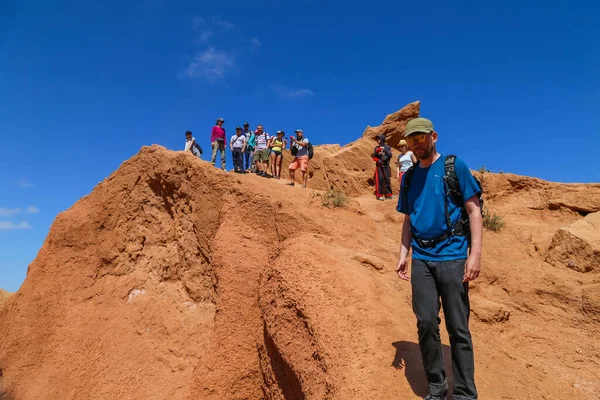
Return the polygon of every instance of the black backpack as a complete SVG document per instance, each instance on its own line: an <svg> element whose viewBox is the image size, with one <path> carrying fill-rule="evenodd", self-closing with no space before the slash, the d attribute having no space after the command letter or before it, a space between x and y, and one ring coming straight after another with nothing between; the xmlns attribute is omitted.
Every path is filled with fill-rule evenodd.
<svg viewBox="0 0 600 400"><path fill-rule="evenodd" d="M307 147L307 150L309 159L312 159L314 154L314 152L312 144L309 142L306 147Z"/></svg>
<svg viewBox="0 0 600 400"><path fill-rule="evenodd" d="M455 168L456 155L449 155L445 157L444 166L444 178L445 204L445 215L448 231L444 234L436 238L426 239L421 239L416 237L413 231L413 236L421 247L432 247L438 243L452 236L470 236L470 225L468 215L464 204L465 200L460 189L460 183ZM419 164L418 162L406 171L401 189L401 196L407 196L403 199L408 205L408 191L413 174ZM461 215L458 221L452 226L449 211L449 201L460 207ZM480 203L482 216L483 216L483 205L484 201L482 196L483 190L480 180L475 177L479 190L478 195Z"/></svg>
<svg viewBox="0 0 600 400"><path fill-rule="evenodd" d="M194 141L193 146L198 150L199 154L203 154L203 150L202 149L198 143Z"/></svg>

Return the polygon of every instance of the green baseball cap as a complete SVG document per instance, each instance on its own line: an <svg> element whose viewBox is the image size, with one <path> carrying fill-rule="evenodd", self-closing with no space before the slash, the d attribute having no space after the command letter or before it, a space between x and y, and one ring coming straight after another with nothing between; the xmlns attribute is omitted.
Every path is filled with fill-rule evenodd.
<svg viewBox="0 0 600 400"><path fill-rule="evenodd" d="M409 121L406 126L405 131L403 137L407 137L415 133L430 133L434 131L433 123L428 119L424 118L416 118Z"/></svg>

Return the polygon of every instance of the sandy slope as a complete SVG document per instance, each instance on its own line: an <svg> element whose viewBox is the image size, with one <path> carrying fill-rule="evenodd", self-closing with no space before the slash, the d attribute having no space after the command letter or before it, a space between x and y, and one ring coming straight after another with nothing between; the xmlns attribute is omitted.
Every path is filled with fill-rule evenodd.
<svg viewBox="0 0 600 400"><path fill-rule="evenodd" d="M346 207L333 209L321 206L323 191L285 186L285 182L221 172L190 155L147 146L67 211L58 216L22 287L0 311L0 398L126 399L415 399L427 394L416 338L416 323L410 305L410 287L395 276L402 218L395 210L395 201L376 202L364 177L346 183L354 195ZM600 185L560 185L512 175L483 174L488 208L503 215L507 225L500 233L485 232L482 276L471 286L473 332L476 354L476 379L481 399L595 399L600 396L599 285L598 269L583 273L557 262L546 263L546 252L559 228L581 220L587 213L600 211ZM324 159L349 149L331 148L318 156ZM356 145L367 148L364 137ZM343 179L334 186L344 189Z"/></svg>

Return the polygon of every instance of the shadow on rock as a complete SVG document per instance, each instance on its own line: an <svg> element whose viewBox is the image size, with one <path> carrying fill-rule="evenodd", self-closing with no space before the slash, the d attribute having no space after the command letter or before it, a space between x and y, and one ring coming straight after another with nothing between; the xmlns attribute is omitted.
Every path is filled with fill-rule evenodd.
<svg viewBox="0 0 600 400"><path fill-rule="evenodd" d="M418 343L402 341L392 343L396 350L394 358L391 365L395 368L400 370L404 370L406 378L416 396L425 397L428 393L428 388L427 381L422 362L422 359ZM450 347L442 344L444 357L444 363L450 392L453 385ZM449 394L447 399L451 400L452 396Z"/></svg>

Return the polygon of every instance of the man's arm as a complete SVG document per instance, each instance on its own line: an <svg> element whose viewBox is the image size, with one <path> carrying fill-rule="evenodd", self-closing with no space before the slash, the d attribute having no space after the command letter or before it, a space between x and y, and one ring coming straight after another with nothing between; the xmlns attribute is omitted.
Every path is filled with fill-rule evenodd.
<svg viewBox="0 0 600 400"><path fill-rule="evenodd" d="M465 282L473 280L479 276L481 265L482 243L483 221L482 221L480 200L478 196L474 195L466 201L465 205L469 219L470 227L470 234L471 246L468 258L465 267L465 272L463 280Z"/></svg>
<svg viewBox="0 0 600 400"><path fill-rule="evenodd" d="M296 140L295 142L300 146L306 146L308 143L307 139L304 139L301 141Z"/></svg>
<svg viewBox="0 0 600 400"><path fill-rule="evenodd" d="M408 262L407 260L409 252L412 239L412 234L410 228L410 216L405 213L402 229L402 233L400 253L400 259L397 266L396 270L399 277L404 280L409 280L408 273Z"/></svg>

